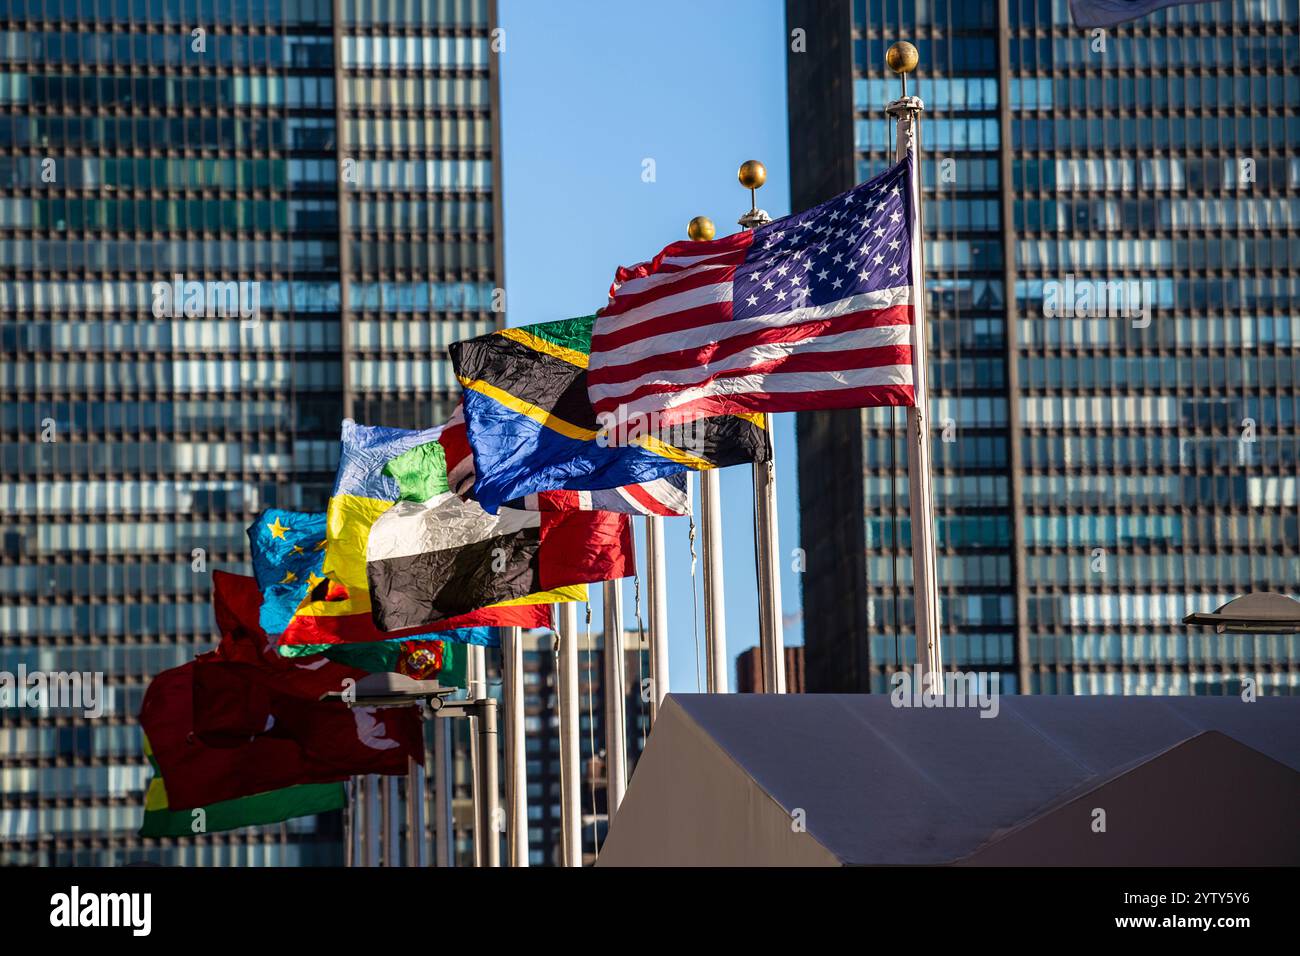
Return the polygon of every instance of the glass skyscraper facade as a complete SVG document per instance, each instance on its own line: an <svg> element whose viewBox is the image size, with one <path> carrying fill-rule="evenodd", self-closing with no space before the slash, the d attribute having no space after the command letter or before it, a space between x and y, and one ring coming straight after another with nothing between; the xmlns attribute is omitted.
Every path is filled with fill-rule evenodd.
<svg viewBox="0 0 1300 956"><path fill-rule="evenodd" d="M452 377L443 346L502 324L498 122L494 0L0 0L0 511L5 517L0 554L0 672L100 672L106 683L104 715L92 720L68 709L0 706L0 863L108 865L136 862L312 864L342 862L341 822L336 815L178 842L137 840L147 770L135 717L150 675L188 660L215 640L208 595L212 569L247 570L246 525L266 506L322 510L333 482L341 418L399 426L436 424L450 411Z"/></svg>
<svg viewBox="0 0 1300 956"><path fill-rule="evenodd" d="M922 122L926 286L932 393L930 398L945 666L999 672L1003 692L1231 694L1249 677L1263 694L1292 694L1300 681L1300 637L1188 630L1181 618L1253 590L1300 592L1300 520L1296 503L1300 390L1300 7L1298 0L1237 0L1178 7L1102 33L1073 27L1065 0L789 2L786 28L806 30L806 51L788 54L793 209L806 208L886 167L893 155L893 125L883 107L901 92L884 53L898 38L915 42L921 60L908 85L927 105ZM799 415L801 542L809 557L803 586L809 691L882 691L891 671L914 660L904 422L901 409Z"/></svg>

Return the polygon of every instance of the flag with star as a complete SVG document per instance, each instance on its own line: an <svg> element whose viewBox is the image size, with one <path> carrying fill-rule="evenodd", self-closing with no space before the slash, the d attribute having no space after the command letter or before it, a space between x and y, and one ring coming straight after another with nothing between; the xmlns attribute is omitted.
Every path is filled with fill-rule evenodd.
<svg viewBox="0 0 1300 956"><path fill-rule="evenodd" d="M918 218L911 155L875 178L812 209L722 239L669 244L650 264L619 271L608 305L597 314L587 374L588 394L596 411L621 421L649 415L665 426L721 415L914 404L912 345L918 301L912 280L919 272Z"/></svg>
<svg viewBox="0 0 1300 956"><path fill-rule="evenodd" d="M280 509L268 509L247 529L254 575L262 595L260 622L263 630L273 638L284 632L297 609L311 590L323 581L322 571L325 554L326 515L296 512Z"/></svg>

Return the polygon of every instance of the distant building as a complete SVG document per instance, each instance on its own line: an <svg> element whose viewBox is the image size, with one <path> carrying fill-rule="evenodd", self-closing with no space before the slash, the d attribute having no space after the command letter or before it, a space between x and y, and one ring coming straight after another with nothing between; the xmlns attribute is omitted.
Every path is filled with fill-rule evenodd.
<svg viewBox="0 0 1300 956"><path fill-rule="evenodd" d="M761 693L763 685L763 672L760 648L754 647L743 652L736 658L736 693ZM803 646L790 646L785 648L786 693L804 693L806 689L805 684L805 658Z"/></svg>
<svg viewBox="0 0 1300 956"><path fill-rule="evenodd" d="M1221 694L1251 677L1263 694L1295 694L1300 683L1300 637L1188 631L1181 618L1254 590L1297 594L1300 545L1297 345L1300 341L1300 284L1295 234L1300 180L1300 78L1294 70L1300 7L1294 0L1195 4L1160 11L1098 37L1072 26L1067 1L891 3L886 0L786 0L787 28L807 38L787 52L791 208L803 210L867 180L893 162L895 132L883 108L902 91L884 56L896 39L915 42L920 62L907 87L926 104L920 127L935 514L944 666L999 672L1003 692L1082 694ZM801 532L809 572L800 576L811 692L884 692L890 673L914 658L904 410L875 408L798 414L796 421Z"/></svg>
<svg viewBox="0 0 1300 956"><path fill-rule="evenodd" d="M503 286L496 59L489 50L496 0L224 2L0 2L0 515L0 672L71 670L104 673L107 710L95 721L61 712L0 707L0 865L311 865L343 862L341 813L186 839L138 839L148 772L135 715L152 675L191 659L216 641L209 595L212 568L247 569L246 525L266 506L322 511L334 480L341 419L403 427L436 425L450 413L459 390L446 357L446 344L499 327L492 291Z"/></svg>

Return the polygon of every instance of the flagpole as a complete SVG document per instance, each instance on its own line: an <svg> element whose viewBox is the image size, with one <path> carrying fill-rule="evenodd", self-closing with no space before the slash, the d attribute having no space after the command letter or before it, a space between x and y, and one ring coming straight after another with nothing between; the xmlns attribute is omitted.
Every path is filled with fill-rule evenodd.
<svg viewBox="0 0 1300 956"><path fill-rule="evenodd" d="M484 693L482 715L477 718L478 726L477 740L479 751L477 786L481 813L479 821L480 865L491 868L500 868L499 807L498 720L496 702Z"/></svg>
<svg viewBox="0 0 1300 956"><path fill-rule="evenodd" d="M726 649L725 607L720 502L720 469L706 469L699 472L700 489L701 559L703 573L704 621L707 672L706 688L709 693L727 693L729 689L729 668ZM695 242L713 240L716 231L713 222L705 216L693 218L688 226L688 237Z"/></svg>
<svg viewBox="0 0 1300 956"><path fill-rule="evenodd" d="M529 864L525 739L525 710L522 675L523 667L522 630L518 627L502 627L501 634L504 721L504 747L506 755L505 782L507 805L508 849L509 866L526 868Z"/></svg>
<svg viewBox="0 0 1300 956"><path fill-rule="evenodd" d="M771 452L767 461L753 463L756 573L759 602L759 623L760 653L763 671L763 692L768 693L785 693L786 685L779 561L779 538L776 494L775 443L772 439L772 420L770 414L762 413L762 426L769 440ZM751 209L738 220L738 224L748 230L757 228L771 221L767 213L756 206L756 192L766 181L766 167L758 160L749 160L742 164L738 172L740 184L751 191Z"/></svg>
<svg viewBox="0 0 1300 956"><path fill-rule="evenodd" d="M603 606L604 611L603 664L604 727L605 731L608 827L623 799L626 783L626 746L625 705L626 695L624 677L623 615L621 581L604 581Z"/></svg>
<svg viewBox="0 0 1300 956"><path fill-rule="evenodd" d="M577 606L575 602L566 602L558 605L559 625L559 655L557 673L557 701L560 735L561 792L561 822L564 866L577 867L582 866L579 729L578 690L578 637Z"/></svg>
<svg viewBox="0 0 1300 956"><path fill-rule="evenodd" d="M480 787L480 749L478 745L479 717L469 715L469 741L470 781L474 826L474 867L482 867L486 865L482 852L484 844L482 833L483 825L483 810ZM470 645L467 664L467 700L472 702L480 700L479 683L484 663L484 656L481 645Z"/></svg>
<svg viewBox="0 0 1300 956"><path fill-rule="evenodd" d="M380 827L380 789L375 775L366 775L365 780L366 827L365 834L366 854L365 867L378 867L380 863L381 832Z"/></svg>
<svg viewBox="0 0 1300 956"><path fill-rule="evenodd" d="M645 517L646 538L647 586L649 594L651 709L651 723L657 718L658 710L669 691L670 683L668 635L667 630L666 567L663 545L663 517L655 515Z"/></svg>
<svg viewBox="0 0 1300 956"><path fill-rule="evenodd" d="M454 865L454 841L452 813L452 802L450 790L453 778L452 759L452 726L450 720L434 720L434 731L435 843L435 864L439 867L450 867Z"/></svg>
<svg viewBox="0 0 1300 956"><path fill-rule="evenodd" d="M424 827L423 816L424 764L410 757L407 776L405 805L407 834L405 866L417 867L422 865L421 854ZM423 717L420 725L423 732Z"/></svg>
<svg viewBox="0 0 1300 956"><path fill-rule="evenodd" d="M356 806L355 777L351 777L347 782L345 792L347 799L347 803L344 821L344 850L345 856L344 865L349 868L355 866L356 854Z"/></svg>
<svg viewBox="0 0 1300 956"><path fill-rule="evenodd" d="M941 673L940 610L938 597L929 416L928 369L922 232L922 186L919 174L921 145L920 115L924 107L920 98L908 95L906 75L917 66L918 54L914 45L901 40L890 47L886 57L888 66L902 78L902 97L887 105L887 113L897 120L896 161L912 156L911 201L914 226L911 246L914 320L911 340L915 404L907 408L907 438L910 522L912 542L917 664L923 682L928 672ZM942 693L942 684L934 684L934 693Z"/></svg>

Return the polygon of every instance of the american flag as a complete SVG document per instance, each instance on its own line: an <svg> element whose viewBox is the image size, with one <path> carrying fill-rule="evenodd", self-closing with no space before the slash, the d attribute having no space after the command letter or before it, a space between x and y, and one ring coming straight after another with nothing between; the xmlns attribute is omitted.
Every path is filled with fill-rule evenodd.
<svg viewBox="0 0 1300 956"><path fill-rule="evenodd" d="M713 415L915 404L911 347L914 324L913 253L917 252L916 209L910 156L875 178L812 209L716 241L671 243L651 262L619 269L609 302L595 322L588 373L589 396L597 411L620 419L653 417L662 427Z"/></svg>

